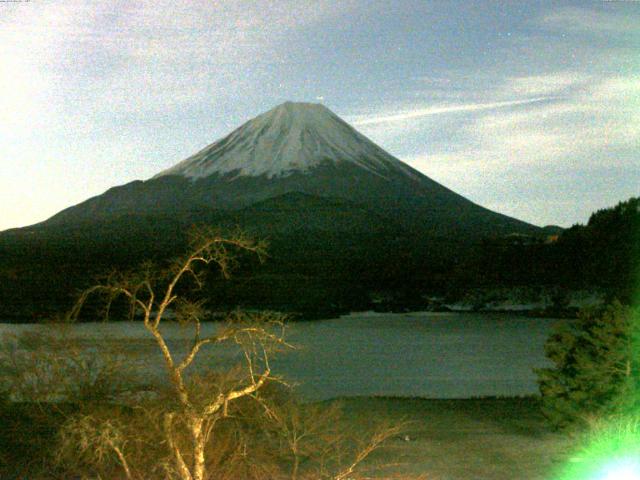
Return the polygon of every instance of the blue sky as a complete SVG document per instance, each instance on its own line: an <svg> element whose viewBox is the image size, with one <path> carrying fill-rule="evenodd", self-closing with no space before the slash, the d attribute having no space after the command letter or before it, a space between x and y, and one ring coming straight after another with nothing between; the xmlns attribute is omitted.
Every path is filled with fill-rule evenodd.
<svg viewBox="0 0 640 480"><path fill-rule="evenodd" d="M36 223L71 205L133 179L147 179L221 137L246 120L286 100L322 102L392 154L450 188L487 207L539 225L585 222L591 212L640 193L640 2L452 1L216 1L32 1L0 5L0 230Z"/></svg>

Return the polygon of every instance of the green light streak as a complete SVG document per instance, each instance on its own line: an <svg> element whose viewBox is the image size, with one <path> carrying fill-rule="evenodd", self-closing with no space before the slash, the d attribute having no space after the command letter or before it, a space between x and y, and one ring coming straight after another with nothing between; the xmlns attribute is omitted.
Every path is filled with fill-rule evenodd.
<svg viewBox="0 0 640 480"><path fill-rule="evenodd" d="M592 428L583 441L586 446L578 450L562 468L557 476L552 477L557 480L640 480L640 416L622 416L608 422L599 422Z"/></svg>
<svg viewBox="0 0 640 480"><path fill-rule="evenodd" d="M602 230L609 230L612 235L619 230L623 240L617 246L618 250L612 249L606 252L608 259L620 267L622 298L632 304L624 314L620 304L612 304L595 325L587 327L580 323L583 343L577 344L580 348L566 350L572 355L567 375L575 384L560 384L559 393L578 393L583 396L573 402L579 404L579 400L589 400L603 388L605 392L600 410L584 402L589 408L582 410L592 412L590 418L577 418L586 421L586 432L577 437L568 461L559 467L549 479L556 480L640 480L640 198L633 198L604 213L598 220L604 225L607 220L611 224ZM606 390L608 380L614 389ZM635 116L640 110L631 108ZM619 260L631 263L624 266ZM635 103L640 106L640 95ZM577 384L581 389L571 390ZM568 409L569 414L573 414L575 410ZM615 281L615 276L609 276L610 280Z"/></svg>
<svg viewBox="0 0 640 480"><path fill-rule="evenodd" d="M640 398L640 383L638 378L640 374L640 309L631 310L631 344L626 387L621 389L620 408L617 414L591 421L586 432L582 434L577 442L579 446L567 463L563 465L553 480L640 480L640 407Z"/></svg>

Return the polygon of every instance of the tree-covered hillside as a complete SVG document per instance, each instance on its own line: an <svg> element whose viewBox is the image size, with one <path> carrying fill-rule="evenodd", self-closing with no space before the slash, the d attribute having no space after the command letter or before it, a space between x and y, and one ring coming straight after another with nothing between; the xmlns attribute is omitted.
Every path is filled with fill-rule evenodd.
<svg viewBox="0 0 640 480"><path fill-rule="evenodd" d="M414 231L350 202L328 200L304 195L289 195L228 214L218 211L200 211L182 220L157 216L124 216L107 221L64 226L36 227L3 233L0 237L0 306L4 320L35 321L68 308L78 290L94 282L97 276L113 269L127 270L146 260L162 263L184 249L189 229L197 221L231 230L238 224L251 235L269 241L267 263L247 262L231 281L223 284L211 277L208 294L213 303L227 307L266 308L299 313L306 317L324 317L351 310L378 308L415 310L429 308L428 296L459 298L471 289L548 288L562 292L593 287L628 304L632 301L640 270L640 199L634 198L593 214L586 225L577 225L564 231L544 229L542 235L497 235L474 240L430 235L428 228Z"/></svg>
<svg viewBox="0 0 640 480"><path fill-rule="evenodd" d="M599 286L603 288L612 289L625 300L630 300L638 283L640 271L640 198L632 198L611 208L600 210L591 215L587 225L577 225L567 230L560 236L554 251L560 274L568 281Z"/></svg>

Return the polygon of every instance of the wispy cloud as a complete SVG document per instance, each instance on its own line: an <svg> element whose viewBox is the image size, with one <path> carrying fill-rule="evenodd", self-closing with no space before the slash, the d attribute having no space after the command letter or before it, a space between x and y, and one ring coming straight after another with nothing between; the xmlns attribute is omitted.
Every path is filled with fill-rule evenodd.
<svg viewBox="0 0 640 480"><path fill-rule="evenodd" d="M351 123L357 126L362 126L401 122L428 116L453 113L468 112L475 112L485 110L493 110L508 107L538 103L553 100L553 97L540 97L526 99L484 103L472 103L425 107L392 114L386 113L367 115L354 117Z"/></svg>
<svg viewBox="0 0 640 480"><path fill-rule="evenodd" d="M560 96L567 94L573 94L578 89L588 85L591 79L591 77L582 73L562 71L543 74L513 77L507 78L497 89L494 85L494 90L498 96L541 96L545 95Z"/></svg>
<svg viewBox="0 0 640 480"><path fill-rule="evenodd" d="M176 2L171 0L159 0L152 3L115 0L108 3L69 0L63 3L46 1L3 6L0 18L0 102L0 115L10 112L14 126L19 119L40 118L50 126L59 124L60 119L81 123L94 120L97 113L109 112L109 116L125 115L142 119L148 113L167 114L234 96L241 92L245 98L260 87L256 81L270 65L286 62L287 40L292 33L343 15L355 6L352 0L338 3L322 0L309 5L291 0L248 2L236 0Z"/></svg>
<svg viewBox="0 0 640 480"><path fill-rule="evenodd" d="M411 164L445 184L491 208L518 216L528 209L541 211L567 225L583 207L588 211L603 207L603 196L614 202L619 200L621 184L628 172L638 171L640 164L637 153L640 148L640 77L631 75L592 79L566 72L555 72L547 76L509 78L496 91L513 93L520 90L557 92L546 87L552 84L563 90L563 97L553 102L539 102L517 110L497 110L481 112L459 126L461 143L403 158ZM597 195L588 193L597 186L599 191ZM581 181L570 180L576 175L583 176ZM637 188L630 188L630 194L637 194ZM569 208L566 203L567 199L575 203ZM609 181L609 189L601 187ZM530 221L540 221L533 216Z"/></svg>
<svg viewBox="0 0 640 480"><path fill-rule="evenodd" d="M305 2L293 0L268 0L257 2L234 0L176 2L172 0L137 2L119 0L104 2L42 0L36 2L0 3L0 146L0 204L20 203L0 220L0 229L41 220L59 210L117 184L139 178L147 178L158 171L158 157L172 161L203 144L192 129L206 121L224 128L228 109L241 109L259 94L270 69L287 62L287 53L298 46L289 42L292 35L340 17L354 8L354 0ZM31 185L31 192L16 193L16 185ZM52 188L52 178L62 179Z"/></svg>
<svg viewBox="0 0 640 480"><path fill-rule="evenodd" d="M607 34L611 35L630 34L637 36L640 35L640 31L638 27L639 14L631 12L614 12L601 9L578 7L563 7L552 11L535 20L535 24L547 28L557 29L565 32L595 34Z"/></svg>
<svg viewBox="0 0 640 480"><path fill-rule="evenodd" d="M632 2L596 2L580 7L541 2L504 3L503 20L462 8L438 16L429 6L434 22L422 22L418 3L379 15L384 6L362 0L302 2L295 0L211 0L136 2L129 1L41 0L30 2L0 4L0 176L0 204L21 200L14 217L4 221L9 226L33 222L118 183L149 176L284 97L309 99L322 94L338 113L358 113L345 118L400 158L411 160L419 169L481 203L509 212L509 205L497 206L495 196L513 184L522 190L532 177L545 184L544 173L552 170L563 182L554 192L558 206L571 183L587 185L599 178L621 179L613 170L638 169L640 86L637 57L640 13ZM503 198L521 198L524 206L539 200L510 193ZM33 215L22 215L27 198L33 198ZM62 179L53 197L47 195L53 178ZM571 169L591 169L589 174L560 175ZM16 191L21 185L36 185L29 194ZM499 28L511 30L512 36L498 38ZM546 216L544 204L538 205L536 216ZM610 188L611 194L620 196L621 188ZM404 16L410 7L413 18Z"/></svg>

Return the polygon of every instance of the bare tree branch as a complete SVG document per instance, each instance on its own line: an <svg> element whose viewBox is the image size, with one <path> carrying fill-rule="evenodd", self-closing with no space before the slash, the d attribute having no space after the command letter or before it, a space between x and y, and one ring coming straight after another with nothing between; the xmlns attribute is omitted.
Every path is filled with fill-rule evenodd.
<svg viewBox="0 0 640 480"><path fill-rule="evenodd" d="M272 373L271 356L276 352L293 347L284 338L286 316L272 312L250 313L235 311L227 315L226 324L211 334L203 335L201 323L206 314L202 303L185 300L183 287L202 288L206 266L215 266L224 278L228 278L236 262L234 251L255 254L261 262L265 255L265 244L253 241L240 232L227 238L209 229L202 229L193 235L190 253L175 261L168 270L160 273L147 263L139 274L109 275L102 283L83 291L67 318L75 321L91 295L106 296L105 319L110 315L113 302L120 296L129 301L128 318L133 319L142 312L144 328L150 333L162 355L166 374L170 382L170 393L167 405L156 405L158 428L164 438L163 446L166 473L181 480L203 480L211 478L211 457L218 454L208 444L213 441L214 426L246 421L242 413L248 403L239 400L246 399L266 418L282 432L275 437L287 445L293 462L290 477L294 480L309 475L311 466L319 468L319 478L342 480L353 477L357 468L385 440L399 431L394 426L379 431L357 451L346 467L340 468L349 447L342 451L333 444L345 445L347 437L332 426L332 416L310 409L289 412L264 398L267 384L285 383ZM221 373L213 372L204 377L190 370L204 349L227 342L237 347L243 355L242 369ZM186 353L178 356L169 343L162 322L172 318L175 311L175 320L193 330ZM247 462L247 443L242 430L228 452L236 462ZM126 455L134 449L124 449L124 444L112 443L111 448L128 479L134 477ZM318 456L319 460L309 461L311 452ZM208 380L201 385L198 379ZM245 478L237 473L235 478Z"/></svg>

